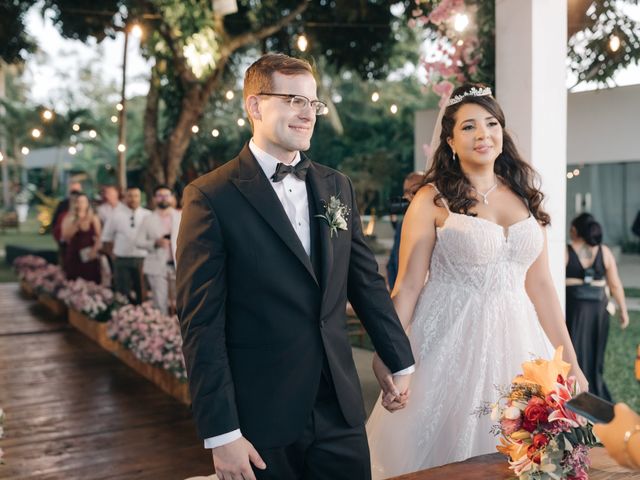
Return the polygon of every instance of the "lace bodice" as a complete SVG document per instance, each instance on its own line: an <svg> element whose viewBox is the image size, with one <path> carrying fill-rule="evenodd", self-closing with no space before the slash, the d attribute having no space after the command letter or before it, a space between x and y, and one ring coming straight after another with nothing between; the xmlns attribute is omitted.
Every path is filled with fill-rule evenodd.
<svg viewBox="0 0 640 480"><path fill-rule="evenodd" d="M502 291L506 288L523 288L527 270L539 255L543 246L543 234L541 228L533 215L514 224L505 231L502 226L484 219L450 212L443 227L437 229L437 239L431 259L429 282L436 282L462 286L478 293L485 293L493 291Z"/></svg>

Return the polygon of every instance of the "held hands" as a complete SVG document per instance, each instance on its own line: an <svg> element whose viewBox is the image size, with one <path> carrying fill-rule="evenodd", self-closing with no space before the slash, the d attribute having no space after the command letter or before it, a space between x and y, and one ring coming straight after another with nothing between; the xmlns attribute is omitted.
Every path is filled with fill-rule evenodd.
<svg viewBox="0 0 640 480"><path fill-rule="evenodd" d="M212 449L212 454L214 466L217 475L220 480L256 480L255 476L251 467L251 463L257 468L261 470L266 469L266 465L251 443L242 437L232 442Z"/></svg>
<svg viewBox="0 0 640 480"><path fill-rule="evenodd" d="M632 432L636 425L640 425L640 417L625 404L619 403L614 406L614 418L609 424L596 424L593 429L594 432L604 445L607 451L619 464L628 468L638 468L630 454L631 446L625 443L624 439L627 432Z"/></svg>
<svg viewBox="0 0 640 480"><path fill-rule="evenodd" d="M382 406L392 413L405 407L410 393L409 387L411 375L398 375L394 377L386 366L382 361L377 354L374 354L373 363L373 367L374 373L382 390Z"/></svg>

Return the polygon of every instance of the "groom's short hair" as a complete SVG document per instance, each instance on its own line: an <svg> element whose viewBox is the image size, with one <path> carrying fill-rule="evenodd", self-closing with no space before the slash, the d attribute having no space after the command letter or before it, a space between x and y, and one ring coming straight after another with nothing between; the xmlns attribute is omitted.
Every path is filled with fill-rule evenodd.
<svg viewBox="0 0 640 480"><path fill-rule="evenodd" d="M270 53L262 56L249 67L244 75L243 98L245 101L249 95L255 95L259 93L287 93L285 92L273 92L273 74L277 72L284 75L299 75L307 73L314 75L313 68L309 62L283 54L277 53Z"/></svg>

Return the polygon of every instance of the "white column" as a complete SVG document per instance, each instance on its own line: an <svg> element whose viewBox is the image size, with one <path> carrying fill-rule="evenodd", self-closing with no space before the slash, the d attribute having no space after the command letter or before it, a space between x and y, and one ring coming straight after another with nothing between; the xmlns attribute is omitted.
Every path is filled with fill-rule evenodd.
<svg viewBox="0 0 640 480"><path fill-rule="evenodd" d="M507 128L513 136L521 153L539 173L542 181L542 190L546 197L545 209L551 215L552 225L548 230L550 267L561 301L564 307L566 187L566 138L567 100L566 77L567 39L567 0L496 0L496 90L497 98L505 112Z"/></svg>

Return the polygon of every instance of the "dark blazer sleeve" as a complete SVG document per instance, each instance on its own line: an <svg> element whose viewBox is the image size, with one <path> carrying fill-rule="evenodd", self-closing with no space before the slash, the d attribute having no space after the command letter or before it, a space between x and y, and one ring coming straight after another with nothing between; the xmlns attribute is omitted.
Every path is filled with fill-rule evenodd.
<svg viewBox="0 0 640 480"><path fill-rule="evenodd" d="M226 251L221 229L214 210L205 194L196 186L190 185L184 190L183 209L177 243L177 306L183 340L183 350L189 381L194 416L199 436L203 439L230 432L239 428L234 386L226 350L225 333L226 314L225 309L226 293Z"/></svg>
<svg viewBox="0 0 640 480"><path fill-rule="evenodd" d="M371 339L378 354L388 368L393 372L397 372L411 366L414 362L409 341L398 318L388 292L384 279L378 272L378 264L373 254L365 241L361 226L361 221L357 208L353 186L348 178L351 197L351 211L349 225L351 232L351 252L348 277L347 296L354 309Z"/></svg>

